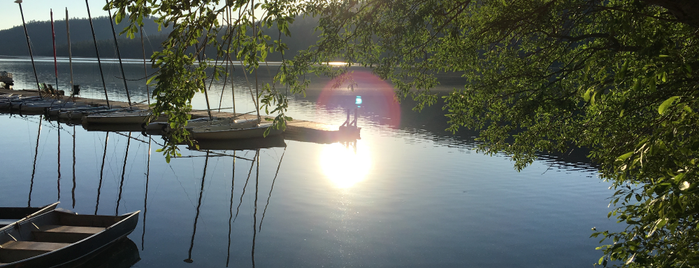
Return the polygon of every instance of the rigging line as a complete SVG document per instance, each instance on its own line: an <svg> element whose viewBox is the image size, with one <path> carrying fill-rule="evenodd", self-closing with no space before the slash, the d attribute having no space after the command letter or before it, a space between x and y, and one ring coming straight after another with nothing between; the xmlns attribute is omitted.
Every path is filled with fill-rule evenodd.
<svg viewBox="0 0 699 268"><path fill-rule="evenodd" d="M174 176L180 185L183 191L187 197L190 202L190 204L193 206L191 207L195 207L193 202L182 183L182 182L177 175L177 174L174 169L173 169L171 164L168 163L168 167L170 168L173 173Z"/></svg>
<svg viewBox="0 0 699 268"><path fill-rule="evenodd" d="M124 137L129 137L129 139L132 139L140 142L145 144L149 142L143 140L136 137L130 137L122 133L118 132L112 132L118 135L120 135ZM165 145L156 141L152 141L158 145L163 146Z"/></svg>

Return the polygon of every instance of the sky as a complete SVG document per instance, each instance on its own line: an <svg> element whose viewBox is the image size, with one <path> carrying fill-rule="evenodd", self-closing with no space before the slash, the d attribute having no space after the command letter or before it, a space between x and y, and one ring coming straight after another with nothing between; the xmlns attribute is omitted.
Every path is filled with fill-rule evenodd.
<svg viewBox="0 0 699 268"><path fill-rule="evenodd" d="M35 21L46 21L50 20L50 10L53 9L54 17L54 21L65 20L66 7L69 13L69 18L88 18L87 13L86 2L83 0L23 0L21 4L26 22ZM2 19L0 19L0 30L8 29L17 26L22 26L22 20L19 5L12 0L0 0L0 9L2 9ZM106 5L106 1L102 0L88 0L90 11L92 17L108 16L108 12L101 9Z"/></svg>

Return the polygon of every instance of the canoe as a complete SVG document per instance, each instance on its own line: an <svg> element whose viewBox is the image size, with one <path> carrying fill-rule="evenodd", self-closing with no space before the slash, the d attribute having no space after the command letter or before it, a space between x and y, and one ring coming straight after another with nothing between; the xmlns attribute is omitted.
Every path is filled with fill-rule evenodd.
<svg viewBox="0 0 699 268"><path fill-rule="evenodd" d="M44 213L54 209L60 203L58 202L40 207L0 207L0 228L5 226L10 225L18 221Z"/></svg>
<svg viewBox="0 0 699 268"><path fill-rule="evenodd" d="M125 237L133 231L138 222L138 211L129 213L119 216L83 215L60 209L56 209L37 216L25 219L0 229L0 267L4 268L11 267L53 267L65 265L79 260L84 257L96 252Z"/></svg>

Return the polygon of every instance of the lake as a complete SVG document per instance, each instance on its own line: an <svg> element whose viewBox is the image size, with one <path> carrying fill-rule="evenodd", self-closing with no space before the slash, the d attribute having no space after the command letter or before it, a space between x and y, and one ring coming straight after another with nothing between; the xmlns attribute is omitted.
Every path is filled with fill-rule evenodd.
<svg viewBox="0 0 699 268"><path fill-rule="evenodd" d="M475 151L474 133L464 130L454 135L444 131L447 122L440 107L429 107L420 113L412 111L409 103L394 103L390 85L372 76L366 69L355 70L356 91L330 87L331 79L308 76L312 81L307 97L291 97L289 115L296 119L310 120L339 126L346 119L346 109L357 109L362 138L354 142L328 144L286 140L284 146L252 150L224 150L196 151L180 145L182 157L167 161L156 149L161 148L163 138L136 132L102 132L45 120L42 116L0 114L0 142L4 151L0 158L0 206L40 206L60 200L60 207L84 214L119 214L140 210L139 224L128 239L97 258L89 266L99 266L106 262L119 267L592 267L600 257L598 238L589 238L593 227L602 230L624 228L607 219L610 184L600 180L595 169L585 162L582 151L563 157L546 155L519 173L507 155L488 156ZM85 58L73 64L75 84L81 84L81 97L105 98L97 62ZM17 89L30 88L36 83L29 59L0 58L0 70L13 73ZM249 91L254 83L254 76L242 73L238 65L233 77L236 110L240 113L254 110ZM147 95L142 62L131 61L124 65L132 102L143 102ZM103 67L110 100L127 100L118 63L108 60ZM231 108L233 104L229 81L225 89L221 80L212 86L209 96L213 107ZM40 82L55 84L53 61L37 58L37 70ZM58 89L69 89L70 77L67 59L58 63ZM444 76L436 92L443 92L460 85L459 77ZM272 65L260 69L257 79L267 82L276 67ZM203 93L193 100L194 109L206 109ZM357 106L358 94L363 102Z"/></svg>

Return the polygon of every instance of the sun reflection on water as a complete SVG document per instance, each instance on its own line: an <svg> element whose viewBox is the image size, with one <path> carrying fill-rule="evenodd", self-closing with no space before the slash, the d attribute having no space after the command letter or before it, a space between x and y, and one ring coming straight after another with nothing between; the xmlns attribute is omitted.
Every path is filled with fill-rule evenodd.
<svg viewBox="0 0 699 268"><path fill-rule="evenodd" d="M320 154L319 162L324 175L334 183L336 187L343 189L349 188L353 186L357 183L364 180L371 169L371 155L369 150L363 143L355 143L347 145L338 143L334 143L326 146Z"/></svg>

